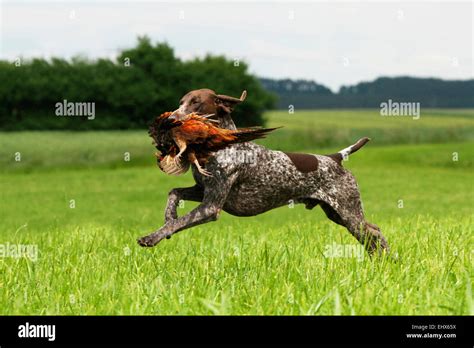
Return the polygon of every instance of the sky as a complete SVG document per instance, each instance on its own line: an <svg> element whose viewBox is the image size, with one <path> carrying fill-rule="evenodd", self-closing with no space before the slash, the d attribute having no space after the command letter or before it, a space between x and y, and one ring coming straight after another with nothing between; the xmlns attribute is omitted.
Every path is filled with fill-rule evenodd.
<svg viewBox="0 0 474 348"><path fill-rule="evenodd" d="M342 86L375 79L380 76L401 76L434 77L448 79L468 79L474 77L473 42L473 2L432 1L414 2L400 1L390 2L360 1L308 1L304 2L282 1L176 1L172 2L156 1L38 1L0 0L0 58L12 60L18 57L59 57L68 58L77 55L114 58L121 49L134 47L138 35L147 35L154 41L165 41L173 47L177 56L185 60L203 56L207 53L224 55L233 60L244 60L249 64L250 72L262 77L277 78L312 79L331 88L335 91Z"/></svg>

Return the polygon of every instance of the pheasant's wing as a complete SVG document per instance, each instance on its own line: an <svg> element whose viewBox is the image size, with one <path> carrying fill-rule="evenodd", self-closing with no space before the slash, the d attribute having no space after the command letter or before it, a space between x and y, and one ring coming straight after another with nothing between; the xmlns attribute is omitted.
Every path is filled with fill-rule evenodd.
<svg viewBox="0 0 474 348"><path fill-rule="evenodd" d="M190 118L190 119L183 121L180 126L176 127L171 130L173 138L177 138L184 141L188 144L201 144L205 142L209 135L210 130L210 126L206 123L198 119Z"/></svg>

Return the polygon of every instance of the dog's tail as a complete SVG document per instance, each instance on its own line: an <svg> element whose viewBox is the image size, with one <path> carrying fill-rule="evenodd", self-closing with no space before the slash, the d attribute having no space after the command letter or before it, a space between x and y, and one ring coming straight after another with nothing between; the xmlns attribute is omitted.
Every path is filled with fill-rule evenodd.
<svg viewBox="0 0 474 348"><path fill-rule="evenodd" d="M342 160L348 158L349 155L357 151L362 147L368 142L370 141L370 138L366 137L359 139L356 143L336 153L328 155L327 156L331 158L339 164L342 165Z"/></svg>

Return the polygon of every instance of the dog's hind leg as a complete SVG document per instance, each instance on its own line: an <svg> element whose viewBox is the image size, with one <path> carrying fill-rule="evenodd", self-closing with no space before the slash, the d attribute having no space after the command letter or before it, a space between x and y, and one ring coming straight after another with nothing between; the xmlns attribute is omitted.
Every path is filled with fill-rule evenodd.
<svg viewBox="0 0 474 348"><path fill-rule="evenodd" d="M185 188L177 188L173 189L169 192L168 197L167 205L165 211L165 223L178 217L177 212L177 208L181 200L185 200L198 202L202 202L204 191L201 186L195 185L196 186Z"/></svg>
<svg viewBox="0 0 474 348"><path fill-rule="evenodd" d="M320 204L319 204L324 212L329 219L337 224L341 225L345 227L344 223L338 213L328 204L324 202L320 202Z"/></svg>
<svg viewBox="0 0 474 348"><path fill-rule="evenodd" d="M344 222L346 227L349 231L360 243L364 245L368 253L371 255L377 252L378 254L389 253L389 246L385 238L382 234L379 227L371 223L364 220L346 220Z"/></svg>
<svg viewBox="0 0 474 348"><path fill-rule="evenodd" d="M363 245L364 245L367 251L371 255L376 252L380 254L384 253L389 253L389 246L385 238L382 234L378 226L365 220L362 210L360 206L360 201L346 203L350 207L340 206L337 211L330 205L326 203L320 203L321 207L329 219L334 222L347 228L350 233ZM358 206L355 210L354 208Z"/></svg>
<svg viewBox="0 0 474 348"><path fill-rule="evenodd" d="M326 190L325 197L317 197L321 200L320 205L323 210L329 219L334 222L347 228L350 233L364 246L369 254L377 253L389 252L389 246L385 238L382 234L378 226L365 220L358 187L352 174L348 172L341 178L342 183L338 183L340 188L336 190Z"/></svg>

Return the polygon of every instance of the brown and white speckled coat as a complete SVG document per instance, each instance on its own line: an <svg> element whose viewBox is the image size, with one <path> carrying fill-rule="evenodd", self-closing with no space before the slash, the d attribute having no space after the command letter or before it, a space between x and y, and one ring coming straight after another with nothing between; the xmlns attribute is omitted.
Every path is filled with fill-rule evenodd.
<svg viewBox="0 0 474 348"><path fill-rule="evenodd" d="M200 224L216 220L221 210L236 216L253 216L290 203L303 203L310 210L319 204L330 220L346 227L366 248L369 253L388 251L388 244L377 226L365 220L357 184L352 174L342 166L342 159L362 147L369 140L365 138L334 155L289 154L279 151L271 150L251 142L233 145L226 149L216 152L206 165L206 170L213 174L209 177L203 176L193 167L193 175L197 185L187 188L176 188L169 193L168 202L165 212L165 225L153 233L138 240L141 246L153 246L162 240L181 230ZM187 102L197 95L199 100L192 105L210 103L215 92L206 89L191 92L184 97L185 101L177 111L187 113L196 111L196 106L190 109ZM189 200L202 203L183 217L177 217L177 206L180 200ZM206 105L206 113L215 111L222 124L231 129L235 128L229 112L219 114L218 109ZM230 102L238 103L239 99L229 97L230 101L226 106L228 111ZM221 95L215 99L222 99Z"/></svg>

